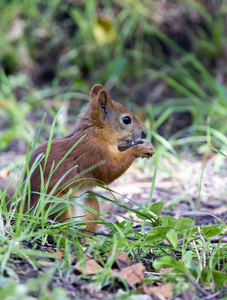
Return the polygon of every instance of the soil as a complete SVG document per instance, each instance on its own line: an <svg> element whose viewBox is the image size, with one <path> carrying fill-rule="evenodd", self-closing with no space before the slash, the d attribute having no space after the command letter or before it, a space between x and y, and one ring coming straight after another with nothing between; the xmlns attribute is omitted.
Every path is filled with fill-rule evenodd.
<svg viewBox="0 0 227 300"><path fill-rule="evenodd" d="M160 163L158 170L152 197L152 204L158 200L162 200L164 203L162 214L166 214L178 218L182 216L193 218L198 205L198 211L195 221L196 225L219 224L218 218L226 222L227 200L227 165L226 160L219 161L221 155L213 154L207 160L205 165L201 187L201 191L199 194L199 189L203 165L203 161L202 157L187 159L183 159L176 161L165 158L165 162ZM140 166L136 163L118 180L109 187L120 194L115 195L119 202L133 208L137 209L137 206L127 199L131 199L138 204L142 206L147 204L149 198L153 175L149 172L150 168L146 165L153 162L149 161L140 161ZM76 270L67 277L66 273L60 274L56 273L48 284L51 291L55 287L62 287L67 291L67 295L73 299L112 299L121 286L117 283L112 286L108 286L103 290L99 290L97 285L87 280L82 279ZM38 258L39 264L36 269L27 261L17 257L14 257L9 267L13 269L19 282L26 283L28 279L37 278L44 274L54 263L52 259L42 258ZM108 221L119 222L125 219L134 221L134 229L139 231L141 225L137 223L136 216L125 210L120 210L118 206L109 203L105 201L103 204L103 212ZM4 170L5 161L11 161L21 159L22 155L14 151L14 149L9 149L4 155L5 160L1 156L0 169ZM45 246L37 245L39 250L44 251L57 251L53 245ZM97 191L110 198L109 192L98 189ZM33 245L28 242L24 241L23 246L30 249ZM212 238L212 242L218 242L218 236ZM150 270L151 266L145 263L146 269ZM227 236L225 236L222 242L227 242ZM6 269L4 276L9 276ZM99 231L102 232L104 228L99 227ZM146 226L145 230L152 229ZM2 170L0 176L4 176Z"/></svg>

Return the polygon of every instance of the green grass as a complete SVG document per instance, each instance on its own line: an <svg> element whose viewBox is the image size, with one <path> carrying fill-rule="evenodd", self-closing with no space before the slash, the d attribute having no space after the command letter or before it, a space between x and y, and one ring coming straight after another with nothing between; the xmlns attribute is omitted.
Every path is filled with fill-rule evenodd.
<svg viewBox="0 0 227 300"><path fill-rule="evenodd" d="M24 141L29 144L25 161L13 163L9 162L9 170L15 169L11 179L20 177L12 201L21 207L14 216L5 209L5 191L0 192L0 253L1 267L0 292L2 299L30 299L33 292L36 299L67 299L66 292L61 287L50 289L49 284L56 273L66 278L73 272L73 255L77 264L85 264L87 255L96 258L105 270L101 274L89 276L100 288L117 282L111 271L118 250L122 250L131 256L135 262L151 263L156 271L147 270L145 282L173 282L176 295L190 287L198 298L219 291L224 295L226 287L226 246L222 241L226 231L226 224L216 217L218 225L196 227L193 220L183 217L179 220L162 214L162 201L169 209L181 201L180 195L170 201L166 198L152 204L155 180L160 172L170 172L174 177L174 171L166 158L170 159L180 166L182 154L189 153L191 158L197 155L208 157L216 151L221 162L225 161L227 150L227 127L226 122L227 100L227 90L223 79L226 71L223 53L227 42L225 33L227 9L225 1L221 1L219 9L210 11L197 1L178 1L185 12L195 12L202 16L203 26L191 29L192 43L190 53L163 31L154 1L99 1L69 2L57 0L47 3L41 0L31 1L1 0L0 41L0 151L6 150L14 140ZM154 175L147 206L140 206L129 198L131 205L123 205L119 200L122 196L106 187L116 200L93 192L99 199L135 214L142 224L139 232L134 230L132 222L125 220L119 224L106 221L104 215L100 215L100 224L109 231L109 235L88 236L89 245L80 244L77 237L86 235L80 229L84 223L76 220L61 224L48 220L48 215L60 208L67 209L69 204L64 198L60 200L46 194L47 187L43 183L38 206L35 211L22 213L26 193L30 190L29 173L27 182L22 180L27 171L28 163L35 146L45 140L44 133L49 134L49 147L53 137L62 135L69 131L66 124L75 122L80 105L71 106L71 99L80 99L86 103L91 85L101 83L119 96L117 100L129 107L144 114L149 140L153 140L156 152L153 162L138 161L138 166ZM27 262L36 270L44 257L50 258L54 261L45 274L24 284L19 282L13 266L18 256ZM46 244L48 234L53 236L58 247L64 254L64 259L56 259L56 254L37 250L37 243ZM166 92L148 105L156 82L165 86ZM188 115L191 121L175 130L176 123L183 120ZM53 125L44 121L44 111L50 114L54 121ZM200 200L195 204L188 199L194 214L200 213L197 208ZM172 267L171 272L165 275L158 272L161 267ZM23 240L34 243L31 249L24 249ZM204 170L200 170L201 174L200 184L195 190L200 193ZM210 237L220 236L218 243L212 243ZM206 291L203 295L195 288L197 284ZM66 109L56 118L56 113L63 105ZM145 98L145 106L141 109L140 98ZM128 285L123 281L124 290L130 294ZM51 206L45 211L45 203L52 201ZM144 231L145 224L153 227L148 231ZM102 15L97 14L102 3ZM76 278L89 278L83 274ZM64 204L58 208L59 201ZM33 167L39 163L39 157ZM72 109L75 115L69 114Z"/></svg>
<svg viewBox="0 0 227 300"><path fill-rule="evenodd" d="M179 286L183 278L187 282L195 281L208 292L221 291L226 284L226 271L222 261L226 259L226 245L222 243L222 237L226 229L226 224L219 219L219 225L196 227L193 220L186 218L176 219L172 217L161 215L162 202L158 202L146 207L137 206L136 210L127 207L114 202L114 204L135 213L138 218L146 224L154 227L146 232L141 228L140 232L135 231L129 221L124 221L119 224L103 221L99 222L109 230L110 236L96 236L83 249L77 239L82 233L75 231L72 226L78 226L80 222L75 221L64 224L57 224L47 220L47 214L44 210L44 203L49 200L49 196L40 199L40 209L42 217L36 216L36 214L15 215L17 221L12 225L10 221L11 214L5 212L3 206L1 211L4 218L1 227L1 276L2 280L1 293L5 293L6 298L15 293L19 286L15 287L15 291L8 288L14 284L14 274L8 266L13 260L12 256L19 257L32 264L34 268L39 265L36 257L48 257L55 261L46 275L50 279L56 271L61 273L64 269L69 275L75 267L71 264L71 254L75 255L78 263L85 264L85 253L95 257L104 268L103 273L90 276L100 287L113 283L114 278L111 272L117 251L121 250L131 255L135 262L151 262L156 271L167 266L173 269L168 275L155 274L157 277L147 274L151 279L145 281L152 283L158 278L159 281L172 282ZM64 260L60 263L56 258L56 253L48 253L36 250L35 246L37 242L45 243L48 234L54 235L58 247L63 246ZM36 291L38 300L49 291L48 285L44 286L42 291ZM25 239L34 243L33 249L24 249L22 243ZM30 284L30 279L24 297L30 291L35 290L36 283ZM220 235L220 240L218 244L214 244L208 239L216 235ZM42 285L45 276L41 276L37 281ZM100 196L101 200L110 201L110 199ZM2 277L7 272L9 278ZM148 255L152 248L152 256ZM61 234L67 232L67 237ZM81 276L88 279L87 275ZM108 257L107 261L102 259ZM51 292L55 294L55 289ZM177 254L177 258L173 257Z"/></svg>
<svg viewBox="0 0 227 300"><path fill-rule="evenodd" d="M35 132L27 125L26 118L28 113L44 104L47 99L51 99L55 106L60 107L60 99L65 99L67 108L70 98L77 97L84 99L84 92L89 92L91 86L98 82L105 84L107 88L119 90L122 97L122 102L128 103L135 100L134 93L141 86L141 90L154 81L165 82L168 94L167 101L153 104L152 117L149 113L147 118L152 119L155 133L163 124L165 126L164 137L168 140L174 128L175 113L180 113L183 119L185 114L190 115L192 126L183 130L182 135L197 135L200 142L202 142L200 125L206 126L208 121L210 127L217 130L226 135L227 131L225 114L227 107L226 97L227 93L226 86L216 79L219 75L225 74L225 67L216 68L208 67L211 61L217 62L222 56L226 42L224 31L225 26L226 6L223 0L215 15L208 11L202 4L189 1L178 1L187 13L195 11L202 16L202 25L192 32L191 49L190 54L175 41L170 39L164 31L160 29L162 23L157 17L157 8L152 1L141 2L136 0L132 0L122 3L118 0L108 1L86 1L82 4L75 2L70 5L59 0L47 4L40 0L30 2L26 1L13 0L9 6L7 1L3 0L0 5L3 12L0 24L3 29L1 33L0 61L3 67L0 74L1 87L0 92L0 115L4 117L4 125L9 129L0 135L0 149L5 149L16 137L23 140L30 141ZM226 147L219 138L215 137L214 146L225 152ZM13 36L13 22L17 22L18 33ZM95 13L102 3L102 15ZM18 89L22 91L18 99L14 96ZM170 55L165 54L164 47L170 50ZM35 66L41 67L41 76L38 70ZM42 63L46 65L47 70L42 68ZM51 57L56 57L55 61L51 61Z"/></svg>
<svg viewBox="0 0 227 300"><path fill-rule="evenodd" d="M41 185L40 199L34 211L23 213L23 210L26 194L30 189L29 175L39 163L42 158L38 157L28 174L25 183L22 179L18 182L12 202L20 208L14 215L6 209L4 200L6 191L2 191L0 195L1 201L1 221L0 225L1 231L0 247L1 267L0 271L1 281L0 291L6 300L19 294L18 299L28 299L31 292L35 294L35 299L62 299L60 297L66 297L66 292L61 288L55 288L50 291L48 283L55 274L65 274L66 278L73 272L72 258L76 257L76 263L85 266L87 257L95 257L96 261L104 268L103 272L88 276L84 274L77 277L92 280L100 289L115 283L117 275L113 275L112 270L118 251L122 251L131 256L133 261L152 265L156 272L147 271L145 283L152 283L156 281L175 284L176 295L193 284L194 294L199 295L201 291L196 291L196 284L203 289L203 296L213 294L217 292L221 294L227 282L225 261L227 253L226 244L221 242L227 228L225 222L215 217L219 224L213 225L195 226L195 217L200 213L196 207L193 213L194 220L182 217L178 220L170 216L161 214L163 206L162 200L151 204L152 196L156 178L157 166L151 170L154 174L147 206L142 206L128 198L133 207L119 203L117 199L120 195L107 187L102 187L113 195L116 200L112 200L106 196L100 195L93 191L89 191L90 195L94 195L102 201L107 201L114 205L135 215L142 224L140 231L134 231L133 223L126 219L120 223L107 222L101 213L99 222L108 231L108 235L100 233L93 237L91 237L79 229L85 222L74 220L69 220L65 223L58 223L48 219L48 215L61 209L67 209L69 202L65 198L59 199L52 196L58 188L61 180L51 194L46 195L47 185ZM25 285L14 280L16 275L12 265L17 257L30 264L36 270L43 258L51 258L53 262L44 275L38 277L36 281L29 279ZM52 235L56 243L56 251L62 251L65 258L58 260L55 252L51 253L36 249L38 244L46 244L48 235ZM20 178L28 171L28 162L37 140L37 136L34 143L29 146L26 158L26 164L22 169L22 174ZM161 268L171 268L171 272L163 275L157 272ZM89 244L82 244L77 238L86 236ZM33 245L31 249L24 248L23 241L29 241ZM219 235L219 243L212 243L209 238ZM57 115L52 126L48 146L51 142ZM131 293L126 282L123 280L123 285L127 294ZM201 179L198 188L199 194L203 178L203 170L201 170ZM144 231L144 225L150 226L150 230ZM50 207L46 210L45 205L51 202ZM57 166L53 166L53 172L57 170ZM198 196L197 208L201 197ZM61 163L65 163L63 158ZM61 206L56 206L61 202ZM122 280L118 275L118 280ZM84 209L90 209L83 206Z"/></svg>

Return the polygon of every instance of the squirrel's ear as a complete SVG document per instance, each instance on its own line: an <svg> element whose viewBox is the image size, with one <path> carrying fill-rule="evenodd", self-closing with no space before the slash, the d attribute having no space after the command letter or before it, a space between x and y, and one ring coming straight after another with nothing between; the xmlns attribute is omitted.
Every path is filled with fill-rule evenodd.
<svg viewBox="0 0 227 300"><path fill-rule="evenodd" d="M98 103L102 110L102 116L103 120L107 119L109 116L113 107L113 104L110 95L108 91L104 89L103 89L99 92L98 97Z"/></svg>
<svg viewBox="0 0 227 300"><path fill-rule="evenodd" d="M100 91L104 89L104 88L101 84L97 84L95 85L94 85L91 91L90 95L92 99L97 99L97 97Z"/></svg>

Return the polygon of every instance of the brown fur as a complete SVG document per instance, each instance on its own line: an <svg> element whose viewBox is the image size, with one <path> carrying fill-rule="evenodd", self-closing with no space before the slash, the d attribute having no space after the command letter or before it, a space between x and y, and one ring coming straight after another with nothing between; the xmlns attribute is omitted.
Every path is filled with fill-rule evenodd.
<svg viewBox="0 0 227 300"><path fill-rule="evenodd" d="M59 196L61 196L79 183L84 182L81 188L74 192L74 196L79 195L82 190L91 188L95 184L90 181L85 181L86 178L109 184L123 174L137 157L151 157L154 153L153 146L145 140L145 128L139 119L122 105L112 100L108 92L100 85L95 85L91 92L91 97L90 101L79 118L74 129L70 134L52 141L50 151L44 171L44 182L47 182L52 165L54 160L56 166L63 157L83 135L84 137L81 141L70 153L52 176L49 183L48 194L50 192L61 177L74 166L79 165L67 174L61 184L65 184L74 178L80 179L63 190ZM32 192L40 192L40 169L39 165L34 171L31 177L31 200L30 207L34 207L38 203L39 195ZM40 153L46 154L47 141L36 148L33 153L30 163L30 168ZM99 206L98 202L93 196L89 196L85 202L86 205L99 212ZM81 172L102 161L106 162L101 165L81 176ZM132 120L131 124L126 125L122 121L122 115L130 116ZM99 218L85 211L85 220L96 220ZM88 223L87 228L89 230L96 231L96 223ZM136 139L141 139L141 143L133 146L129 143ZM57 219L65 219L69 217L69 213L65 212ZM44 167L44 158L41 162L42 169ZM119 151L118 147L122 147L125 151ZM56 214L49 217L55 218Z"/></svg>

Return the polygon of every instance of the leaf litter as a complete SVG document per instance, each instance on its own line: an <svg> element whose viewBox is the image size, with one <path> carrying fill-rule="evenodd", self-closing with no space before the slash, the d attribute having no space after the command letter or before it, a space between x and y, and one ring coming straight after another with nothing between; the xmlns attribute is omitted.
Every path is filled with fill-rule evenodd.
<svg viewBox="0 0 227 300"><path fill-rule="evenodd" d="M199 186L203 162L201 159L194 159L193 161L183 160L179 163L166 159L171 166L171 172L160 171L157 176L152 198L152 203L160 199L164 202L162 213L178 218L182 216L191 218L193 219L197 206ZM200 198L196 220L196 225L204 225L217 223L216 219L213 215L225 221L227 206L227 170L225 160L223 163L223 167L215 169L216 154L207 161L202 182ZM115 281L114 288L105 290L100 290L95 283L88 279L90 275L94 275L103 272L103 268L94 258L88 257L84 265L77 264L75 255L71 254L75 265L74 270L68 277L64 270L62 276L55 273L49 284L51 289L55 286L62 287L67 291L67 295L72 298L87 299L109 299L122 288ZM150 295L154 299L171 299L173 296L173 284L154 281L153 285L143 283L146 278L146 274L150 272L168 273L172 271L172 268L161 268L159 271L151 269L151 265L147 265L143 259L138 263L132 260L124 253L119 253L115 260L115 266L112 270L113 277L122 278L129 286L137 289L139 293ZM128 199L129 198L141 205L146 205L149 198L152 179L152 175L147 172L143 172L140 167L132 166L125 175L109 187L121 194L117 199L129 206L134 206ZM15 281L25 284L29 279L41 276L54 266L56 260L49 258L37 257L37 269L34 269L29 260L23 259L15 255L11 259L4 272L4 276L14 278ZM136 222L137 218L135 214L124 209L120 209L109 202L104 202L103 207L107 219L116 222L122 222L123 219L135 220L134 228L139 227L140 231L141 224ZM47 247L39 245L40 250L55 253L56 258L59 262L64 260L64 250L58 249L53 246ZM9 173L8 169L2 169L0 173L0 177L4 179L8 177ZM110 197L109 192L98 189L102 194ZM32 248L26 241L22 243L24 248ZM83 273L88 277L87 280L80 278L79 274ZM186 289L182 294L192 294L191 289ZM225 235L223 242L227 240Z"/></svg>

